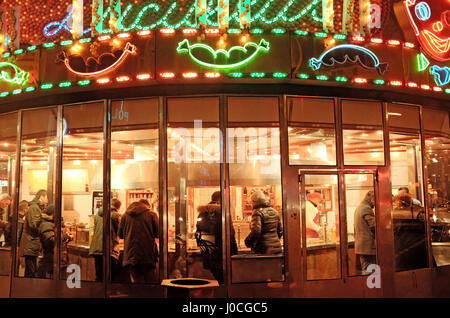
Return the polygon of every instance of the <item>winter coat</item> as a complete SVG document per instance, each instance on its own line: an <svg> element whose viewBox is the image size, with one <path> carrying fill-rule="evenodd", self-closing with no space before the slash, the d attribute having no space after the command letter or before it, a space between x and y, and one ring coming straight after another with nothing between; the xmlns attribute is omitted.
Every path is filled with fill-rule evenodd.
<svg viewBox="0 0 450 318"><path fill-rule="evenodd" d="M98 212L94 217L94 230L93 237L91 242L89 251L89 255L103 255L103 208L100 208Z"/></svg>
<svg viewBox="0 0 450 318"><path fill-rule="evenodd" d="M373 209L369 199L364 199L356 209L354 216L355 245L355 253L363 255L376 255L375 236L375 217Z"/></svg>
<svg viewBox="0 0 450 318"><path fill-rule="evenodd" d="M203 263L204 267L209 269L214 268L222 269L222 227L221 206L212 202L207 205L199 206L197 210L199 213L197 221L196 237L201 238L199 239L210 241L215 246L208 252L203 254ZM231 227L231 240L230 245L231 251L231 255L237 254L237 246L235 238L235 232L233 227Z"/></svg>
<svg viewBox="0 0 450 318"><path fill-rule="evenodd" d="M41 222L39 228L40 241L42 246L43 254L43 261L47 263L53 263L53 259L55 242L55 230L53 221L52 217L42 213L41 218Z"/></svg>
<svg viewBox="0 0 450 318"><path fill-rule="evenodd" d="M282 253L280 239L282 235L282 227L279 213L267 204L263 204L261 205L255 206L253 211L250 228L251 231L245 240L245 246L252 248L253 253L264 254L277 254Z"/></svg>
<svg viewBox="0 0 450 318"><path fill-rule="evenodd" d="M41 248L39 228L41 221L41 211L42 207L39 200L34 200L29 203L29 208L25 217L24 224L24 231L22 235L22 251L21 256L39 256L40 248Z"/></svg>
<svg viewBox="0 0 450 318"><path fill-rule="evenodd" d="M103 255L103 208L100 208L98 212L94 217L94 233L92 241L90 246L90 250L89 255ZM110 246L111 252L111 256L118 259L120 251L119 248L119 239L117 235L119 224L120 214L114 207L111 211L111 223L110 236L111 242Z"/></svg>
<svg viewBox="0 0 450 318"><path fill-rule="evenodd" d="M123 266L142 264L148 265L155 268L158 261L158 249L154 238L159 238L159 229L158 216L150 210L148 206L139 202L133 202L127 209L120 222L118 234L120 238L124 239L124 245Z"/></svg>

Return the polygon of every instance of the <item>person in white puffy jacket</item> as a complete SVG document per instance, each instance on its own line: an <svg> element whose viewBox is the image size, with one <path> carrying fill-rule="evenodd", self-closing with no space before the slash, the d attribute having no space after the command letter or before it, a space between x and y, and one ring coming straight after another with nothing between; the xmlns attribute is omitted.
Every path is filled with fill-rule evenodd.
<svg viewBox="0 0 450 318"><path fill-rule="evenodd" d="M306 205L306 238L318 238L321 228L318 224L319 224L319 215L318 206L322 200L321 194L316 192L308 193L306 197L307 198Z"/></svg>

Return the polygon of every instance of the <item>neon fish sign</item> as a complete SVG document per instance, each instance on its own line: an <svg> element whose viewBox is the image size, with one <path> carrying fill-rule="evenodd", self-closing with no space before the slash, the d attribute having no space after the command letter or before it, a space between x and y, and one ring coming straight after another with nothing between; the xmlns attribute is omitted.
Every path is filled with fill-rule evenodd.
<svg viewBox="0 0 450 318"><path fill-rule="evenodd" d="M0 80L6 81L6 82L14 84L23 85L27 83L29 79L30 73L25 71L21 69L16 65L8 62L0 62Z"/></svg>
<svg viewBox="0 0 450 318"><path fill-rule="evenodd" d="M229 69L243 66L252 60L261 52L269 53L270 47L270 43L263 39L258 43L249 42L242 46L234 46L228 50L222 49L215 50L208 45L201 43L190 44L187 38L178 43L177 53L188 53L193 61L205 67L220 69ZM231 57L231 53L235 51L241 52L245 54L244 58L239 61L225 64L220 64L210 61L205 61L204 58L205 53L210 55L214 61L220 56L222 56L228 61Z"/></svg>
<svg viewBox="0 0 450 318"><path fill-rule="evenodd" d="M318 59L312 57L309 61L309 66L315 70L318 70L322 66L326 66L330 67L339 64L343 64L348 62L353 63L358 63L363 67L369 69L377 69L380 74L383 74L386 70L389 64L385 63L380 63L379 59L373 52L368 49L364 47L355 45L347 44L342 44L334 47L324 52Z"/></svg>

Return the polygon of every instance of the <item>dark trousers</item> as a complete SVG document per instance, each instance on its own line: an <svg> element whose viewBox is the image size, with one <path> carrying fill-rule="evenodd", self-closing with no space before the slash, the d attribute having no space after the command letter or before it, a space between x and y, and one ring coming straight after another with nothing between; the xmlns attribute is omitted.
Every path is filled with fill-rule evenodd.
<svg viewBox="0 0 450 318"><path fill-rule="evenodd" d="M93 255L95 264L95 273L96 279L94 280L101 282L103 278L103 255Z"/></svg>
<svg viewBox="0 0 450 318"><path fill-rule="evenodd" d="M103 275L103 256L101 255L94 255L95 268L96 276L96 281L102 281ZM117 261L114 257L110 257L111 262L110 267L111 265L111 280L114 280L116 275L117 270Z"/></svg>
<svg viewBox="0 0 450 318"><path fill-rule="evenodd" d="M44 252L44 256L40 262L37 271L37 276L41 278L52 278L53 272L53 253L48 253ZM49 274L49 277L46 275Z"/></svg>
<svg viewBox="0 0 450 318"><path fill-rule="evenodd" d="M24 277L29 277L33 278L36 276L37 270L37 256L25 256L25 272Z"/></svg>
<svg viewBox="0 0 450 318"><path fill-rule="evenodd" d="M359 254L360 261L361 265L362 273L365 274L369 274L367 271L367 267L371 264L376 264L376 255L367 255Z"/></svg>
<svg viewBox="0 0 450 318"><path fill-rule="evenodd" d="M129 267L130 277L132 283L152 283L157 282L155 267L153 267L148 264L138 264L134 265L130 265Z"/></svg>
<svg viewBox="0 0 450 318"><path fill-rule="evenodd" d="M223 269L213 268L210 269L210 270L215 279L217 280L219 284L223 284Z"/></svg>

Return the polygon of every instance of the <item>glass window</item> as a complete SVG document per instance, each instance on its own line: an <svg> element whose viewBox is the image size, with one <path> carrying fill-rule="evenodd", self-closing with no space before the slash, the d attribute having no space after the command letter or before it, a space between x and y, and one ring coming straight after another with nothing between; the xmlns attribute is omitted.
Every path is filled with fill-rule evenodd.
<svg viewBox="0 0 450 318"><path fill-rule="evenodd" d="M419 135L409 134L390 133L391 182L392 186L393 209L392 213L394 232L394 237L395 259L396 271L400 271L426 267L428 267L426 243L426 224L423 204L422 175L421 152L420 139Z"/></svg>
<svg viewBox="0 0 450 318"><path fill-rule="evenodd" d="M110 246L110 279L117 282L128 283L159 283L158 261L160 232L159 227L159 169L158 165L159 151L158 120L158 99L114 101L111 108L112 116L111 149L111 188L110 233L111 237ZM149 264L140 271L132 261Z"/></svg>
<svg viewBox="0 0 450 318"><path fill-rule="evenodd" d="M211 279L215 279L223 284L222 214L220 180L221 134L219 128L219 97L207 98L168 98L168 128L167 132L168 144L167 152L168 160L168 268L169 278L192 277ZM195 112L185 111L196 108Z"/></svg>
<svg viewBox="0 0 450 318"><path fill-rule="evenodd" d="M0 115L0 187L1 191L0 198L0 275L9 275L11 270L11 246L13 238L12 227L12 223L13 212L12 208L15 189L15 175L16 157L18 113L8 114ZM19 217L17 242L20 242L23 229L23 214L26 210L25 203L18 207L24 207L18 211L22 212Z"/></svg>
<svg viewBox="0 0 450 318"><path fill-rule="evenodd" d="M103 211L102 204L103 182L103 129L104 103L94 103L71 106L64 106L63 111L63 146L62 177L61 236L60 267L61 279L67 279L67 265L76 264L80 266L82 281L102 281L103 273Z"/></svg>
<svg viewBox="0 0 450 318"><path fill-rule="evenodd" d="M303 227L306 238L306 256L307 268L306 276L307 280L332 279L340 278L340 265L341 261L340 254L339 223L338 175L322 175L306 174L304 177L304 192L306 201L301 203L302 211L304 206ZM302 191L302 186L299 190Z"/></svg>
<svg viewBox="0 0 450 318"><path fill-rule="evenodd" d="M24 225L18 253L16 253L18 258L16 272L19 277L40 278L52 278L54 265L54 239L55 235L54 231L53 218L55 208L54 203L56 160L56 133L57 111L55 107L43 109L24 111L22 117L22 132L20 172L19 205L28 202L28 208L23 218Z"/></svg>
<svg viewBox="0 0 450 318"><path fill-rule="evenodd" d="M376 255L376 235L375 202L374 181L373 174L345 174L345 196L346 210L347 232L347 267L349 276L364 275L371 273L369 266L371 264L377 264Z"/></svg>
<svg viewBox="0 0 450 318"><path fill-rule="evenodd" d="M288 98L288 110L289 116L288 127L289 149L289 163L297 165L336 165L336 148L335 131L334 108L334 103L332 99L296 98Z"/></svg>
<svg viewBox="0 0 450 318"><path fill-rule="evenodd" d="M419 130L420 128L419 111L419 107L411 106L407 106L389 103L388 106L388 119L389 127L404 128Z"/></svg>
<svg viewBox="0 0 450 318"><path fill-rule="evenodd" d="M232 282L249 282L280 281L284 280L283 233L283 225L280 154L278 119L278 98L273 98L234 97L228 99L228 110L229 122L227 130L227 160L229 168L230 188L230 209L232 224L231 232Z"/></svg>
<svg viewBox="0 0 450 318"><path fill-rule="evenodd" d="M431 227L432 253L435 265L438 266L450 265L450 143L448 117L448 113L424 109L423 114L425 126L428 130L425 136L425 164L427 168L427 190L428 204ZM434 119L436 124L435 126L428 125L426 120Z"/></svg>
<svg viewBox="0 0 450 318"><path fill-rule="evenodd" d="M384 150L382 124L382 112L381 103L376 102L342 100L342 107L343 145L344 147L344 165L384 165Z"/></svg>

